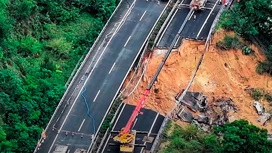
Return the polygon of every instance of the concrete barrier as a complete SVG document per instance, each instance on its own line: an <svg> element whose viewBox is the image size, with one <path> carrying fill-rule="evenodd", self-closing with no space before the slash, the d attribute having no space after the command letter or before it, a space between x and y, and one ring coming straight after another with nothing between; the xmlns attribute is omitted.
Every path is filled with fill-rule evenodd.
<svg viewBox="0 0 272 153"><path fill-rule="evenodd" d="M77 70L76 74L73 77L73 78L70 83L69 82L69 79L68 80L66 84L67 86L68 82L69 84L69 85L66 90L56 108L46 127L44 131L46 132L48 130L49 126L50 125L52 121L59 109L63 102L65 97L66 97L69 90L71 90L71 88L77 77L79 77L78 75L82 68L85 64L87 60L90 56L90 55L93 51L94 48L97 44L99 40L105 31L108 27L108 26L116 12L120 7L121 3L123 3L123 0L120 0L116 8L106 23L98 36L92 46L89 50L79 68L78 69L77 68L79 66L76 66L71 75L72 76L75 71ZM36 152L40 144L43 142L44 138L41 137L37 144L36 148L35 148L34 152ZM79 65L80 61L79 63L76 65ZM74 91L72 94L73 95ZM94 56L93 58L95 58Z"/></svg>
<svg viewBox="0 0 272 153"><path fill-rule="evenodd" d="M181 0L177 0L174 6L171 10L169 14L165 20L165 21L161 27L154 41L154 45L152 47L153 50L156 45L157 47L164 33L163 30L165 30L167 24L171 24L168 22L172 22L171 21L172 18L171 18L178 5L178 4L180 1ZM170 0L169 3L170 4L174 2L174 0Z"/></svg>
<svg viewBox="0 0 272 153"><path fill-rule="evenodd" d="M181 96L180 95L179 100L183 98L189 89L193 81L200 66L203 60L204 56L205 53L208 47L209 42L213 33L215 29L215 27L219 20L223 12L225 7L223 6L222 6L215 19L209 31L209 33L207 39L205 43L205 48L203 53L198 63L197 67L190 80L186 88L183 92ZM175 110L177 107L181 105L178 101L176 104L170 112L165 118L162 124L157 136L156 137L152 147L151 150L152 153L157 151L157 150L159 147L161 139L161 136L165 128L171 117L171 115Z"/></svg>

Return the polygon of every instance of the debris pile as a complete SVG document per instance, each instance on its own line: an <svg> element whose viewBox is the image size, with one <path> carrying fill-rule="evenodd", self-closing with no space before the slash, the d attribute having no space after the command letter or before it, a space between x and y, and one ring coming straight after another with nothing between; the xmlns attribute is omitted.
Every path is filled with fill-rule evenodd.
<svg viewBox="0 0 272 153"><path fill-rule="evenodd" d="M229 115L229 112L234 113L238 111L231 98L224 98L226 97L217 98L213 97L210 105L208 104L207 97L202 94L199 92L192 92L188 91L185 95L180 101L182 105L178 108L176 109L172 115L173 120L178 120L178 119L186 122L195 124L200 128L205 131L209 132L213 124L214 125L223 125L228 122L232 121L232 116ZM180 97L180 93L176 98L177 99L181 98Z"/></svg>
<svg viewBox="0 0 272 153"><path fill-rule="evenodd" d="M256 120L262 124L263 127L265 125L267 121L271 119L271 114L265 111L265 109L258 101L254 101L253 104L254 108L255 106L256 111L259 116L258 120Z"/></svg>
<svg viewBox="0 0 272 153"><path fill-rule="evenodd" d="M190 111L188 111L185 107L181 107L180 110L177 115L180 119L186 122L190 122L188 123L192 122L192 121L194 118L192 114L191 115Z"/></svg>
<svg viewBox="0 0 272 153"><path fill-rule="evenodd" d="M262 126L260 122L257 121L260 116L257 114L253 105L253 99L245 89L250 88L259 88L263 89L267 92L272 93L272 77L265 75L260 75L256 73L256 68L259 62L266 60L264 53L259 48L253 44L250 44L249 47L254 50L253 54L247 56L243 55L242 50L236 49L232 49L228 51L222 51L216 47L216 43L221 40L227 35L233 36L234 32L227 32L222 30L218 30L213 37L209 46L208 50L205 54L203 61L190 88L190 91L201 91L205 96L206 94L210 106L213 101L212 97L228 97L232 98L233 104L238 108L237 112L232 114L229 111L229 120L246 119L251 123L261 128L266 128L272 134L272 121L267 122L265 126ZM149 95L146 100L145 104L145 108L151 109L163 115L167 115L172 110L175 105L176 100L175 97L180 90L186 88L190 80L204 49L204 43L199 41L184 40L182 44L176 51L171 53L164 66L155 84L152 88ZM131 104L136 105L141 97L161 62L163 58L163 52L156 52L155 50L149 61L142 79L138 84L138 79L132 83L129 81L134 72L131 74L124 87L130 86L134 89L135 85L137 87L135 90L131 90L128 92L124 92L122 96L126 98L125 102ZM268 112L272 108L267 101L263 100L258 101L266 108ZM185 125L185 122L178 121L178 124ZM193 111L193 116L197 116Z"/></svg>
<svg viewBox="0 0 272 153"><path fill-rule="evenodd" d="M264 126L265 125L267 121L271 119L271 114L266 112L264 113L259 117L258 122L259 122Z"/></svg>
<svg viewBox="0 0 272 153"><path fill-rule="evenodd" d="M216 99L213 96L213 101L209 108L211 108L206 112L209 114L213 116L213 124L216 125L222 125L228 122L229 122L229 112L237 112L238 109L236 107L233 103L233 100L231 98L227 98L223 97Z"/></svg>
<svg viewBox="0 0 272 153"><path fill-rule="evenodd" d="M198 111L204 111L207 105L206 106L207 102L207 97L198 92L187 92L186 94L180 101L181 102L193 111L195 112ZM179 101L178 96L175 98Z"/></svg>

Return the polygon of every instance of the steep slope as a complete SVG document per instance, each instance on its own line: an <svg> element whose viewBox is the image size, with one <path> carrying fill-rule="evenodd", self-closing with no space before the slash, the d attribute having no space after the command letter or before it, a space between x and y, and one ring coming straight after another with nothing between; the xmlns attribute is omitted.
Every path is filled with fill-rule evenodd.
<svg viewBox="0 0 272 153"><path fill-rule="evenodd" d="M261 50L253 44L249 46L255 51L254 54L249 56L243 55L241 50L235 50L223 51L216 48L216 41L223 39L226 34L233 35L233 33L223 31L219 31L214 36L208 50L205 54L204 59L195 79L189 91L196 91L201 92L208 97L208 98L211 103L213 97L217 98L222 97L228 97L233 99L234 103L238 107L238 112L233 115L235 119L246 119L253 124L265 128L272 132L272 126L271 121L264 127L257 122L258 116L253 106L253 100L245 89L250 88L262 88L272 94L272 77L264 75L260 75L256 73L256 67L259 61L264 61L265 57ZM146 107L159 112L164 115L174 106L176 94L186 87L190 79L203 50L204 46L204 42L198 42L185 40L179 49L171 54L151 91L151 95L147 98ZM156 49L147 67L147 70L136 91L126 99L126 103L135 104L138 102L139 98L148 84L155 72L163 57ZM267 110L272 109L265 100L261 100L261 103Z"/></svg>

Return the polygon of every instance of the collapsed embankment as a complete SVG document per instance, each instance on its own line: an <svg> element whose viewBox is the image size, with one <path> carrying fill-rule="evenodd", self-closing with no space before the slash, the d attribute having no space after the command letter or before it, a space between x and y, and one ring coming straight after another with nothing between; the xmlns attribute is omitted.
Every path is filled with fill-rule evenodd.
<svg viewBox="0 0 272 153"><path fill-rule="evenodd" d="M238 49L234 50L223 51L216 48L216 43L227 35L233 35L233 33L222 31L217 31L213 38L207 52L205 54L204 59L189 91L201 92L208 97L208 98L211 103L213 97L217 98L224 97L231 98L238 109L237 113L231 114L235 119L245 119L257 126L268 129L271 134L272 130L272 123L269 122L264 126L257 122L258 116L253 106L253 100L245 89L250 88L262 88L272 94L272 77L264 75L260 75L256 73L256 67L259 61L265 61L265 56L259 48L252 44L249 46L254 50L254 54L246 56L242 54L242 51ZM196 67L204 48L204 42L200 42L185 40L178 50L172 53L168 59L163 69L159 75L157 81L152 88L151 93L147 99L145 105L145 107L159 112L164 115L171 110L175 102L175 97L180 91L186 87ZM125 101L131 104L136 104L140 98L141 95L148 85L163 57L163 54L154 54L150 60L143 78L136 89ZM265 100L260 100L261 104L268 110L271 108ZM154 53L158 53L155 49Z"/></svg>

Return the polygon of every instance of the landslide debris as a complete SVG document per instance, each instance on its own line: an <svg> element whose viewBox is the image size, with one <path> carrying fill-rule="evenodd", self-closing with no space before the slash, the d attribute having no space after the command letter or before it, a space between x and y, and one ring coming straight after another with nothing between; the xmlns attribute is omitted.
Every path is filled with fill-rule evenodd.
<svg viewBox="0 0 272 153"><path fill-rule="evenodd" d="M245 119L255 125L267 129L271 134L272 130L272 124L270 120L264 127L257 121L259 117L253 105L254 100L246 90L250 88L261 88L268 92L272 93L272 77L265 75L260 75L256 73L256 68L259 62L266 59L264 54L258 47L253 44L248 45L255 52L251 55L244 55L240 49L233 49L226 51L221 50L216 47L216 43L221 40L227 35L235 35L231 32L227 32L220 30L214 35L208 50L205 54L204 59L190 89L193 92L200 92L207 96L209 102L212 102L214 98L227 97L232 99L233 103L238 109L235 113L231 114L233 119ZM204 48L204 42L199 42L188 40L184 40L181 46L177 50L172 52L152 89L150 94L144 106L165 115L171 110L175 103L175 98L180 91L186 87L196 67ZM164 55L159 53L164 53L160 50L154 50L154 53L149 62L146 71L137 88L133 93L126 98L125 102L131 104L137 104L142 94L148 85L154 74ZM266 100L262 99L258 101L268 110L272 108ZM125 91L123 96L127 96ZM135 87L136 82L132 83Z"/></svg>

